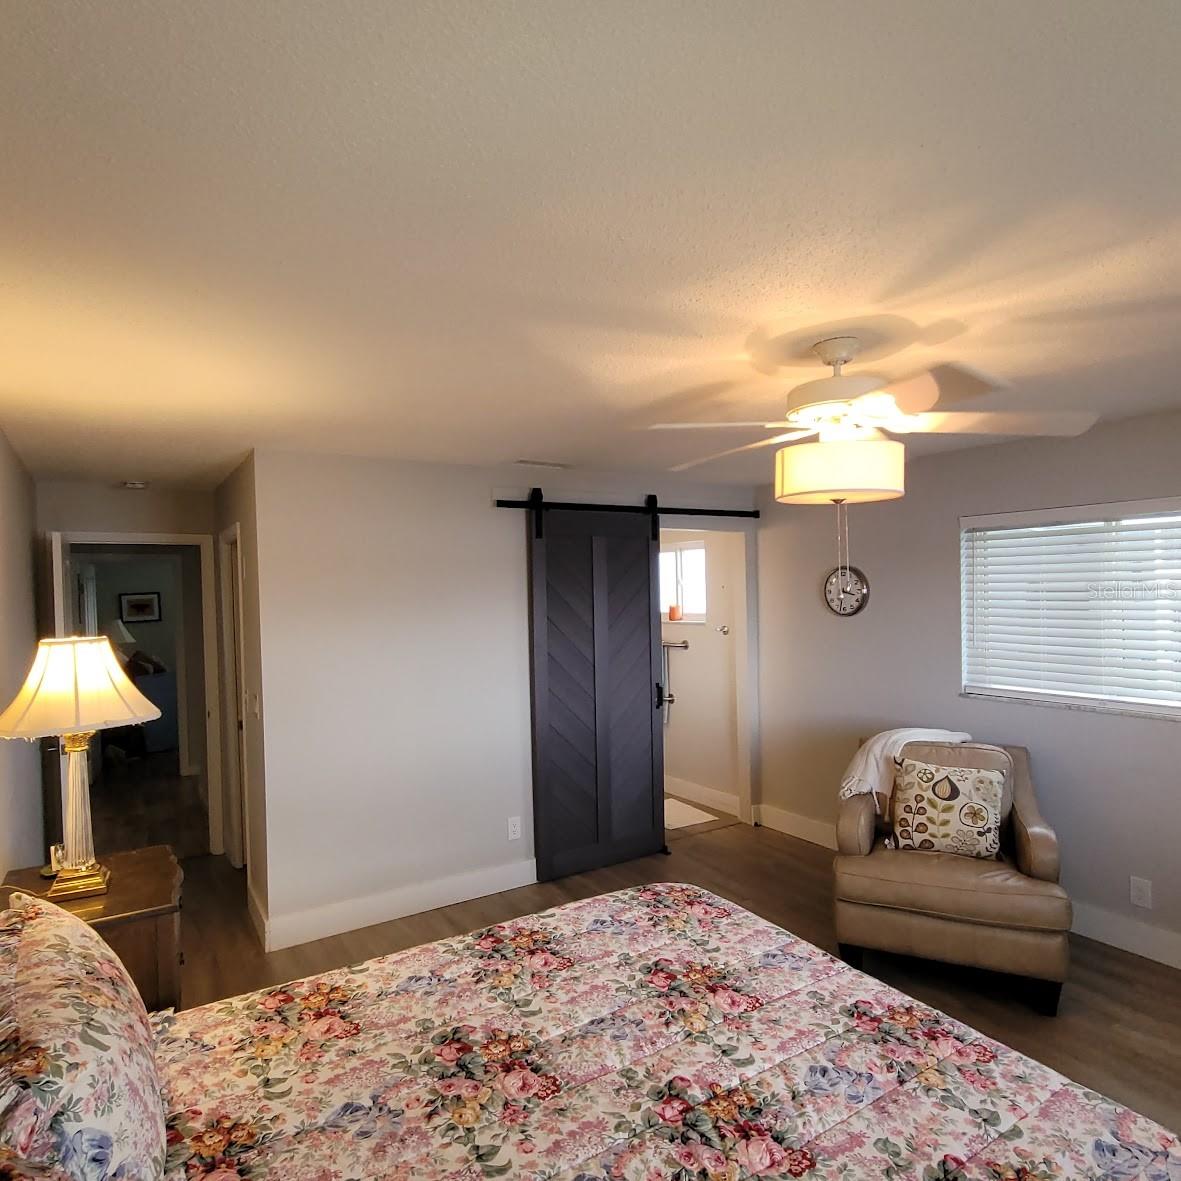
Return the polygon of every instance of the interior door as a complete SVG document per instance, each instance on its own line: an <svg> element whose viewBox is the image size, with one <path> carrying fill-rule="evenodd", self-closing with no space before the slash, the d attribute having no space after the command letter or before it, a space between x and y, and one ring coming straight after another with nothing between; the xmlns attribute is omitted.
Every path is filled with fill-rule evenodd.
<svg viewBox="0 0 1181 1181"><path fill-rule="evenodd" d="M554 509L544 511L540 538L530 514L530 567L534 764L535 848L539 879L546 880L653 853L664 848L661 650L658 584L659 541L653 537L652 515Z"/></svg>

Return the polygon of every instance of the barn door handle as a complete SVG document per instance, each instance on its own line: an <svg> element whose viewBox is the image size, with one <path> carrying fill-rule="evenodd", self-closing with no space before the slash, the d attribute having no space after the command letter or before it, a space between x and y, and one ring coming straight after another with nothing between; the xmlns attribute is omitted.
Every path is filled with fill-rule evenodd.
<svg viewBox="0 0 1181 1181"><path fill-rule="evenodd" d="M658 710L663 708L667 700L664 687L660 682L655 682L655 708Z"/></svg>

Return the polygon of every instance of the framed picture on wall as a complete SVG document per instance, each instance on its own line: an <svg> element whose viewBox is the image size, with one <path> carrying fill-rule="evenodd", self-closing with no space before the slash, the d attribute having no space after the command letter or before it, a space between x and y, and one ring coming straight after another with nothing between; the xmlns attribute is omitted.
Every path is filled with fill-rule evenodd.
<svg viewBox="0 0 1181 1181"><path fill-rule="evenodd" d="M156 622L161 620L160 594L156 592L138 592L136 593L120 593L119 600L121 622L128 623Z"/></svg>

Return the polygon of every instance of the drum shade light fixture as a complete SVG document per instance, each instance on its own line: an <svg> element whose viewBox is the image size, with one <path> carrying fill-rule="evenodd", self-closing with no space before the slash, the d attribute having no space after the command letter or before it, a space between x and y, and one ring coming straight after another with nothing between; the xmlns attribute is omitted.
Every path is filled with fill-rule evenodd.
<svg viewBox="0 0 1181 1181"><path fill-rule="evenodd" d="M776 453L774 494L777 501L790 504L859 503L899 498L905 493L905 447L901 442L885 439L840 439L836 440L796 444L782 448Z"/></svg>

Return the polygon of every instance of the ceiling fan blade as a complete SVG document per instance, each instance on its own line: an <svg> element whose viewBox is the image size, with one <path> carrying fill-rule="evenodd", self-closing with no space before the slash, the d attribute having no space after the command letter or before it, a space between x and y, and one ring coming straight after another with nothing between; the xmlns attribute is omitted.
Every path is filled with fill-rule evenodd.
<svg viewBox="0 0 1181 1181"><path fill-rule="evenodd" d="M816 435L817 431L792 431L770 437L750 444L729 449L673 466L668 470L676 472L683 471L696 466L729 456L767 447L795 441Z"/></svg>
<svg viewBox="0 0 1181 1181"><path fill-rule="evenodd" d="M652 430L677 430L722 429L738 428L745 429L776 429L789 427L794 424L784 421L727 421L725 422L679 422L650 424L647 429Z"/></svg>
<svg viewBox="0 0 1181 1181"><path fill-rule="evenodd" d="M931 410L938 404L947 407L985 395L999 389L1010 388L1010 384L1002 379L966 365L958 363L943 363L929 370L887 385L886 392L893 396L900 411L905 414L917 414Z"/></svg>
<svg viewBox="0 0 1181 1181"><path fill-rule="evenodd" d="M1098 419L1098 415L1079 411L1049 411L1041 412L929 412L913 415L907 423L891 424L886 428L893 433L947 433L1010 436L1057 436L1068 437L1080 435L1089 429Z"/></svg>

